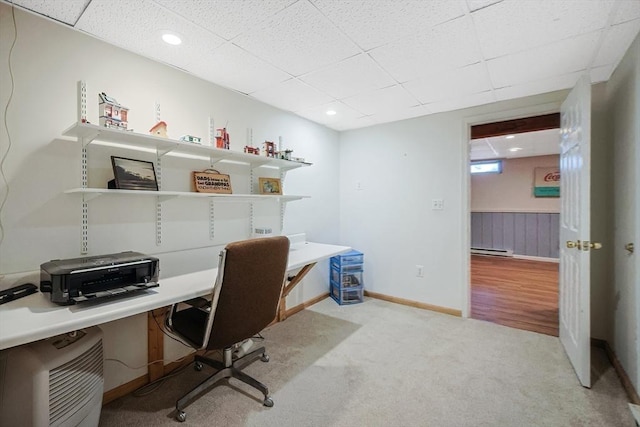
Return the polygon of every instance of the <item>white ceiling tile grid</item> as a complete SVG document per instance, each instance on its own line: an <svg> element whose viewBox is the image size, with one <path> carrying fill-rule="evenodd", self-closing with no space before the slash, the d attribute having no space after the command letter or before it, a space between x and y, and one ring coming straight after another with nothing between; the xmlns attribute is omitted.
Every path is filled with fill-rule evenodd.
<svg viewBox="0 0 640 427"><path fill-rule="evenodd" d="M396 82L371 59L367 54L363 53L327 67L318 71L315 71L300 77L301 80L316 88L325 92L336 99L341 99L361 93L395 84Z"/></svg>
<svg viewBox="0 0 640 427"><path fill-rule="evenodd" d="M239 1L219 0L153 0L158 4L192 22L227 40L230 40L242 33L252 30L267 18L272 16L283 10L295 2L297 0L243 0Z"/></svg>
<svg viewBox="0 0 640 427"><path fill-rule="evenodd" d="M72 26L74 25L82 14L87 5L92 0L59 0L55 1L47 0L11 0L14 4L19 5L27 9L41 13L45 16Z"/></svg>
<svg viewBox="0 0 640 427"><path fill-rule="evenodd" d="M391 74L398 82L402 83L424 77L428 77L439 72L450 70L481 61L480 51L471 21L467 15L425 30L396 42L374 49L370 53L373 59Z"/></svg>
<svg viewBox="0 0 640 427"><path fill-rule="evenodd" d="M332 98L312 87L296 79L292 79L277 84L265 89L252 93L252 97L266 103L288 111L295 112L304 110L331 102Z"/></svg>
<svg viewBox="0 0 640 427"><path fill-rule="evenodd" d="M116 8L112 0L0 0L30 10L112 44L181 69L207 80L338 130L350 129L396 120L570 88L581 74L589 73L593 83L607 80L640 30L640 0L171 0L119 0ZM159 39L165 30L179 35L183 41L180 46L169 46ZM324 114L331 106L338 114L330 117Z"/></svg>
<svg viewBox="0 0 640 427"><path fill-rule="evenodd" d="M334 23L359 46L365 51L397 40L422 30L464 15L463 2L447 0L405 0L383 1L359 0L311 0L314 5L328 18Z"/></svg>
<svg viewBox="0 0 640 427"><path fill-rule="evenodd" d="M238 36L233 42L240 47L253 54L271 63L278 64L281 69L293 75L297 76L342 60L361 52L359 48L307 1L299 1L263 23L253 31Z"/></svg>

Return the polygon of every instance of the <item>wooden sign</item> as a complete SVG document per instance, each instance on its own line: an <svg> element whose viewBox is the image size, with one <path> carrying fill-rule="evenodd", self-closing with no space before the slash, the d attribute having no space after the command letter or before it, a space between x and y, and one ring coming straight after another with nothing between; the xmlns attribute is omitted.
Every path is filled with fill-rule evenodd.
<svg viewBox="0 0 640 427"><path fill-rule="evenodd" d="M197 192L224 194L232 194L232 189L229 175L220 173L216 170L212 169L208 169L201 172L193 172L194 184Z"/></svg>

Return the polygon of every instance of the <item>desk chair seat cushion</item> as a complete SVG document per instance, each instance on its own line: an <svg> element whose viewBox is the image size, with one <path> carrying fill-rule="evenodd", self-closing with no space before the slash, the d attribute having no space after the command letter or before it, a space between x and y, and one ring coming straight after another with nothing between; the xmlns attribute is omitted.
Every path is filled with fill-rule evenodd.
<svg viewBox="0 0 640 427"><path fill-rule="evenodd" d="M208 313L201 309L195 307L182 310L175 313L172 318L172 329L190 342L193 347L197 348L201 346L205 333L207 322Z"/></svg>

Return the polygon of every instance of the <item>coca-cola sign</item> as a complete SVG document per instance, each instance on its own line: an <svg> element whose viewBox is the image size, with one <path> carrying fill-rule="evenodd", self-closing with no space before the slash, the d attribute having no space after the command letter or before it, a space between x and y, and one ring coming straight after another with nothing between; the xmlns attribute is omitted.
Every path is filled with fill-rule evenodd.
<svg viewBox="0 0 640 427"><path fill-rule="evenodd" d="M546 182L559 182L560 180L560 173L559 171L555 171L555 172L546 173L543 179Z"/></svg>
<svg viewBox="0 0 640 427"><path fill-rule="evenodd" d="M560 173L559 168L547 167L542 167L540 168L535 168L534 175L535 175L534 192L534 197L559 197L560 193Z"/></svg>

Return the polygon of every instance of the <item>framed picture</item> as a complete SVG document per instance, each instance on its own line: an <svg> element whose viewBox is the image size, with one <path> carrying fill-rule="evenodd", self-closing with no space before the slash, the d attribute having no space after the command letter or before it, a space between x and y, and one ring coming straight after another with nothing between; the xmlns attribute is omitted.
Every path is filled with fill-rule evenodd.
<svg viewBox="0 0 640 427"><path fill-rule="evenodd" d="M280 179L276 178L259 178L260 194L282 194L282 190L281 183Z"/></svg>
<svg viewBox="0 0 640 427"><path fill-rule="evenodd" d="M144 161L119 157L111 156L112 165L114 174L114 187L117 189L140 190L158 191L158 186L153 162Z"/></svg>

